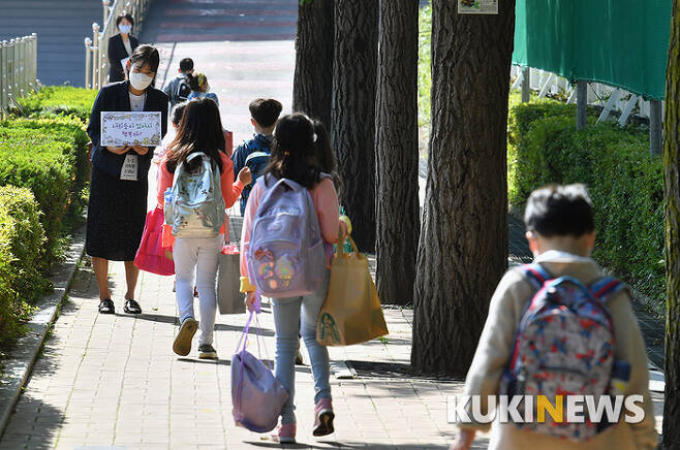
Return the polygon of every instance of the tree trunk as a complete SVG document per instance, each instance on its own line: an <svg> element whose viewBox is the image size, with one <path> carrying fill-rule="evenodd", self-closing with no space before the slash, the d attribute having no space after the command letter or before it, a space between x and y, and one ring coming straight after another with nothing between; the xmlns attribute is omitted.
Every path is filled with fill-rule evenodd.
<svg viewBox="0 0 680 450"><path fill-rule="evenodd" d="M489 300L507 265L507 204L506 131L508 108L509 79L515 18L515 0L499 1L499 15L457 15L457 2L446 0L433 0L433 42L432 121L425 206L417 264L418 270L414 292L414 337L411 358L413 368L422 373L454 375L465 375L473 356L488 310Z"/></svg>
<svg viewBox="0 0 680 450"><path fill-rule="evenodd" d="M665 449L680 449L680 428L677 421L680 416L680 178L680 131L680 0L674 0L667 74L664 141L664 157L666 200L666 256L667 278L667 301L665 355L665 393L663 435L663 445Z"/></svg>
<svg viewBox="0 0 680 450"><path fill-rule="evenodd" d="M296 40L296 64L294 77L293 100L293 111L306 113L310 117L320 120L330 131L332 90L334 37L333 33L334 21L334 9L333 0L318 0L316 1L301 1L299 5Z"/></svg>
<svg viewBox="0 0 680 450"><path fill-rule="evenodd" d="M337 153L339 170L344 182L342 201L347 214L353 221L353 236L361 251L372 251L375 247L375 155L374 140L376 68L377 62L378 0L335 0L335 36L331 138Z"/></svg>
<svg viewBox="0 0 680 450"><path fill-rule="evenodd" d="M376 239L377 265L376 282L379 295L383 303L404 304L411 302L415 277L419 225L417 86L418 36L418 0L380 0L379 47L377 75L376 132L377 169L376 174Z"/></svg>

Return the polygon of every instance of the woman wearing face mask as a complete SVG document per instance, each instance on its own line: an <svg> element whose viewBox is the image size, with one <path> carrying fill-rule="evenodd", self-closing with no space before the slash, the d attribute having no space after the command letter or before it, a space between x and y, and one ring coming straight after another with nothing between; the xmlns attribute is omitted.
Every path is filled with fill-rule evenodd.
<svg viewBox="0 0 680 450"><path fill-rule="evenodd" d="M87 254L91 256L99 290L100 303L99 312L105 314L113 314L115 309L108 286L108 261L125 261L127 291L125 295L124 312L132 314L141 314L141 307L133 297L139 272L133 262L140 243L147 211L148 173L154 152L154 147L131 146L121 147L101 147L100 142L100 120L102 112L117 111L161 111L162 136L166 135L169 97L161 91L151 87L159 65L159 53L153 46L141 45L135 50L128 61L126 69L129 81L110 84L101 89L94 104L87 131L93 144L92 167L88 212L86 246ZM125 177L121 173L122 165L126 165Z"/></svg>
<svg viewBox="0 0 680 450"><path fill-rule="evenodd" d="M201 97L209 98L216 102L219 106L218 96L214 93L210 92L210 87L206 75L200 72L186 73L186 80L192 91L188 96L188 100L191 100L195 98L203 98Z"/></svg>
<svg viewBox="0 0 680 450"><path fill-rule="evenodd" d="M130 14L122 14L117 17L116 22L117 27L120 33L113 36L109 39L108 46L109 72L109 83L123 81L125 78L125 73L122 61L130 57L139 44L138 40L130 34L134 25L134 20Z"/></svg>

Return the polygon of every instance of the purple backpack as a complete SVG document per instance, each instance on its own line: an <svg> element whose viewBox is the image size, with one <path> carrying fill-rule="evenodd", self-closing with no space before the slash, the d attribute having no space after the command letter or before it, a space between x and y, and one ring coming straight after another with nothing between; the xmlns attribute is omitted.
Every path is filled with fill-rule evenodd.
<svg viewBox="0 0 680 450"><path fill-rule="evenodd" d="M233 408L232 412L236 425L244 427L253 432L263 433L273 430L277 425L282 408L289 396L286 390L274 376L269 368L255 356L246 351L247 338L253 316L256 312L251 312L237 347L237 353L233 355L231 363L232 379L231 391Z"/></svg>
<svg viewBox="0 0 680 450"><path fill-rule="evenodd" d="M588 288L575 278L564 276L557 278L552 277L539 264L523 265L522 270L537 291L526 306L518 328L510 361L501 381L500 394L509 395L544 395L554 406L557 395L593 395L599 397L608 394L614 361L614 331L606 301L626 286L615 278L605 277ZM584 423L554 422L549 414L544 422L515 423L518 427L560 438L581 441L589 439L604 429L608 423L594 423L589 420L586 410ZM525 402L521 402L519 410L524 418ZM533 418L537 417L535 396L533 406Z"/></svg>
<svg viewBox="0 0 680 450"><path fill-rule="evenodd" d="M262 176L258 180L266 190L259 205L253 222L249 247L247 251L247 260L249 279L253 280L259 294L272 298L282 298L307 295L317 291L321 284L326 270L326 253L321 236L317 213L311 195L307 189L295 182L286 178L278 180L270 176ZM271 188L266 181L268 177L274 181ZM322 179L329 176L322 173Z"/></svg>

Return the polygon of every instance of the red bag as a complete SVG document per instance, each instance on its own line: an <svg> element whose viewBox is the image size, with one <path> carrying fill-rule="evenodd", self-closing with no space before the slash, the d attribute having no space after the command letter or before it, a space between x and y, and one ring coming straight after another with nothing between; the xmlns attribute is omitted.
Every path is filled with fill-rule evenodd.
<svg viewBox="0 0 680 450"><path fill-rule="evenodd" d="M164 223L164 216L163 209L157 206L154 210L148 212L140 246L136 254L134 262L139 269L159 275L169 276L175 274L174 263L172 253L172 247L164 247L162 240L162 227Z"/></svg>
<svg viewBox="0 0 680 450"><path fill-rule="evenodd" d="M224 130L225 144L225 151L227 155L227 156L231 157L233 153L233 132L226 130Z"/></svg>

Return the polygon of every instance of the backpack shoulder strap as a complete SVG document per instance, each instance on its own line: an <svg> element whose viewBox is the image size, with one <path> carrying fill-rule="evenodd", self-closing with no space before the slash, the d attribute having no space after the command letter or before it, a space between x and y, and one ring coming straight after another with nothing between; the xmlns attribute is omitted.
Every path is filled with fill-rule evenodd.
<svg viewBox="0 0 680 450"><path fill-rule="evenodd" d="M596 298L603 302L605 302L611 298L616 294L627 287L624 283L617 279L612 277L605 277L592 284L590 288Z"/></svg>
<svg viewBox="0 0 680 450"><path fill-rule="evenodd" d="M550 274L537 263L532 264L526 264L521 266L522 270L527 277L535 288L539 289L543 286L545 282L553 278Z"/></svg>

